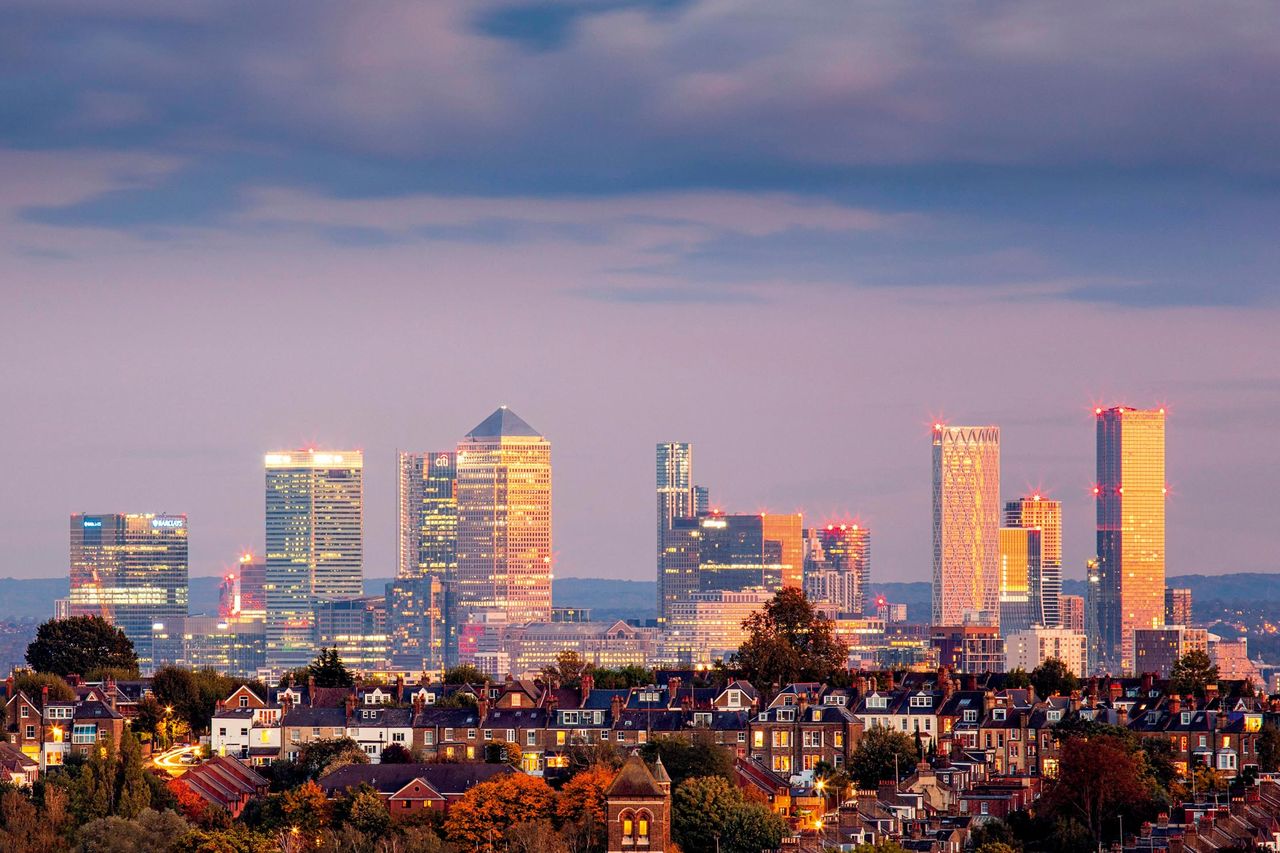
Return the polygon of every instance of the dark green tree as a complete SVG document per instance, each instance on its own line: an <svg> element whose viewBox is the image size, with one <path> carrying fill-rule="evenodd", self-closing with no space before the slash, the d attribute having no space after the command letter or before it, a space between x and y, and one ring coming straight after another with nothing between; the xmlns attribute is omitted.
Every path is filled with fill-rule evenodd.
<svg viewBox="0 0 1280 853"><path fill-rule="evenodd" d="M559 652L556 656L556 662L549 666L545 667L542 674L545 681L557 680L564 687L578 688L581 683L582 676L591 669L589 665L576 651L566 649Z"/></svg>
<svg viewBox="0 0 1280 853"><path fill-rule="evenodd" d="M1218 683L1219 671L1217 666L1213 665L1207 653L1200 650L1191 650L1176 661L1171 672L1170 689L1173 693L1192 694L1202 698L1205 696L1207 685Z"/></svg>
<svg viewBox="0 0 1280 853"><path fill-rule="evenodd" d="M1280 729L1273 720L1269 720L1264 726L1260 734L1257 747L1260 769L1264 772L1275 772L1280 769Z"/></svg>
<svg viewBox="0 0 1280 853"><path fill-rule="evenodd" d="M117 759L112 741L109 737L91 747L87 759L73 783L71 805L78 821L84 823L112 815L115 807L116 778Z"/></svg>
<svg viewBox="0 0 1280 853"><path fill-rule="evenodd" d="M712 851L716 849L717 838L723 837L725 825L731 815L744 802L742 792L722 776L690 777L674 788L672 800L672 837L683 851Z"/></svg>
<svg viewBox="0 0 1280 853"><path fill-rule="evenodd" d="M131 819L138 817L143 811L151 806L151 788L147 781L143 763L141 746L136 736L131 732L125 730L120 745L116 786L115 813L124 818Z"/></svg>
<svg viewBox="0 0 1280 853"><path fill-rule="evenodd" d="M641 756L651 764L660 757L664 767L671 779L673 789L678 787L686 778L716 776L729 780L734 779L733 759L727 750L704 737L695 737L688 741L674 737L660 736L650 740L641 747Z"/></svg>
<svg viewBox="0 0 1280 853"><path fill-rule="evenodd" d="M721 828L720 850L724 853L758 853L758 851L778 849L788 829L786 821L762 803L750 802L744 800L730 810Z"/></svg>
<svg viewBox="0 0 1280 853"><path fill-rule="evenodd" d="M654 683L654 671L637 665L630 665L616 669L592 669L592 675L595 688L600 689L628 689Z"/></svg>
<svg viewBox="0 0 1280 853"><path fill-rule="evenodd" d="M39 625L35 639L26 649L26 660L37 672L50 673L63 677L73 674L87 675L104 668L117 668L138 677L138 660L133 645L123 631L98 616L81 616L50 620Z"/></svg>
<svg viewBox="0 0 1280 853"><path fill-rule="evenodd" d="M743 624L749 635L732 658L732 662L747 679L758 685L785 684L802 681L829 681L834 673L841 672L847 667L848 647L834 635L833 622L816 611L800 590L788 587L779 591L763 610L752 614Z"/></svg>
<svg viewBox="0 0 1280 853"><path fill-rule="evenodd" d="M303 745L299 753L298 763L306 778L313 779L346 765L368 763L368 756L354 739L344 737L340 738L312 741Z"/></svg>
<svg viewBox="0 0 1280 853"><path fill-rule="evenodd" d="M1007 673L1005 683L1008 688L1013 689L1023 689L1032 686L1031 676L1025 670L1020 667L1012 670Z"/></svg>
<svg viewBox="0 0 1280 853"><path fill-rule="evenodd" d="M882 781L905 777L910 774L920 758L915 743L909 735L883 726L874 726L864 732L848 763L848 773L861 788L875 788Z"/></svg>
<svg viewBox="0 0 1280 853"><path fill-rule="evenodd" d="M464 664L447 670L444 674L444 684L467 684L478 685L488 681L487 677L475 666L468 664Z"/></svg>
<svg viewBox="0 0 1280 853"><path fill-rule="evenodd" d="M1050 657L1032 671L1030 675L1030 682L1039 697L1048 697L1056 695L1066 696L1079 687L1079 680L1069 669L1063 660Z"/></svg>
<svg viewBox="0 0 1280 853"><path fill-rule="evenodd" d="M308 667L308 675L314 678L316 687L332 688L337 687L350 687L354 685L354 677L342 662L337 649L331 649L326 647L321 649L314 661Z"/></svg>
<svg viewBox="0 0 1280 853"><path fill-rule="evenodd" d="M191 670L175 666L164 666L155 672L152 682L152 691L163 712L172 707L172 714L186 723L195 732L200 726L191 724L194 718L198 723L204 713L199 687Z"/></svg>
<svg viewBox="0 0 1280 853"><path fill-rule="evenodd" d="M398 743L392 743L384 748L380 757L381 764L405 764L412 763L414 759L413 753L404 746Z"/></svg>
<svg viewBox="0 0 1280 853"><path fill-rule="evenodd" d="M77 697L74 689L62 678L51 673L24 671L14 673L15 690L23 691L39 703L45 686L49 687L49 700L68 702L75 701Z"/></svg>

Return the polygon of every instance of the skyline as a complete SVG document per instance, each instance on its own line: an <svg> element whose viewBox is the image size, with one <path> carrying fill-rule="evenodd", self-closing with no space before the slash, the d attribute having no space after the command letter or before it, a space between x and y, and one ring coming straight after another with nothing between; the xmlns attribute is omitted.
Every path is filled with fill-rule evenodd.
<svg viewBox="0 0 1280 853"><path fill-rule="evenodd" d="M809 3L805 12L756 0L389 2L372 7L186 3L18 0L0 40L0 75L11 84L0 104L0 439L10 455L0 498L0 577L66 574L65 524L72 512L182 512L191 516L191 574L217 575L245 549L261 553L260 455L276 447L360 447L368 456L366 576L395 575L395 452L451 447L482 414L507 403L555 442L557 575L653 578L653 446L683 440L697 445L697 480L726 511L803 511L816 523L858 514L876 529L875 581L929 579L929 426L937 419L1002 427L1003 502L1037 489L1064 503L1064 579L1080 578L1094 547L1092 408L1117 404L1169 408L1168 573L1280 570L1270 539L1274 423L1280 422L1279 322L1280 127L1268 81L1280 78L1279 26L1263 3L1228 12L1192 4L953 5L946 8Z"/></svg>

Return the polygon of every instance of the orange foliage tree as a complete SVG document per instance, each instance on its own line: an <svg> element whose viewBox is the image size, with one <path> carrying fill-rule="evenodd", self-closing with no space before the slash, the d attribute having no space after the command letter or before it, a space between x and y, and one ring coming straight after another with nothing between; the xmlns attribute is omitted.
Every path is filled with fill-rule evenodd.
<svg viewBox="0 0 1280 853"><path fill-rule="evenodd" d="M290 826L295 826L304 831L314 831L327 826L329 822L329 803L322 789L313 781L309 781L283 794L282 811Z"/></svg>
<svg viewBox="0 0 1280 853"><path fill-rule="evenodd" d="M555 812L555 794L543 779L518 773L513 773L474 786L450 808L445 824L445 831L449 839L465 849L493 852L495 843L501 842L508 827L521 822L552 819Z"/></svg>
<svg viewBox="0 0 1280 853"><path fill-rule="evenodd" d="M571 778L562 788L556 807L556 815L559 822L566 826L573 825L581 828L589 838L592 849L603 849L607 841L607 804L605 794L615 775L614 771L602 765L594 765Z"/></svg>

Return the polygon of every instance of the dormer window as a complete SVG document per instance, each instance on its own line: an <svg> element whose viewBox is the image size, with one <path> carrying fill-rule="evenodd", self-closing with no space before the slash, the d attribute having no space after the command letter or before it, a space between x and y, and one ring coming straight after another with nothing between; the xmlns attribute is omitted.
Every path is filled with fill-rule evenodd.
<svg viewBox="0 0 1280 853"><path fill-rule="evenodd" d="M1053 723L1058 722L1062 719L1062 714L1061 710L1056 709L1052 709L1046 712L1046 721Z"/></svg>
<svg viewBox="0 0 1280 853"><path fill-rule="evenodd" d="M728 702L731 707L739 707L742 703L742 696L741 691L733 690L728 693Z"/></svg>
<svg viewBox="0 0 1280 853"><path fill-rule="evenodd" d="M693 721L695 726L710 726L712 721L712 714L705 712L698 712L693 715Z"/></svg>
<svg viewBox="0 0 1280 853"><path fill-rule="evenodd" d="M512 707L521 707L522 703L521 701L522 697L520 693L512 693L511 696L511 703Z"/></svg>
<svg viewBox="0 0 1280 853"><path fill-rule="evenodd" d="M1181 725L1190 725L1192 717L1192 712L1183 711L1185 712L1181 712Z"/></svg>
<svg viewBox="0 0 1280 853"><path fill-rule="evenodd" d="M910 706L918 708L927 708L932 706L932 697L928 695L917 695L910 698Z"/></svg>
<svg viewBox="0 0 1280 853"><path fill-rule="evenodd" d="M867 707L870 708L883 709L888 707L888 697L884 696L872 695L867 698Z"/></svg>
<svg viewBox="0 0 1280 853"><path fill-rule="evenodd" d="M1004 708L998 708L993 710L993 720L998 721L1004 721L1006 718L1006 712Z"/></svg>

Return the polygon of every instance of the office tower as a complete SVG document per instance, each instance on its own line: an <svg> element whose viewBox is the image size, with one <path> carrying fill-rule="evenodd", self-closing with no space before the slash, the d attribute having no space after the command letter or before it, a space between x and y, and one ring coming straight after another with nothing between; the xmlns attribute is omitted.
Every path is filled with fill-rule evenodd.
<svg viewBox="0 0 1280 853"><path fill-rule="evenodd" d="M361 596L339 600L319 601L314 606L314 633L313 644L318 648L336 649L345 666L358 673L384 673L388 671L389 640L386 602L383 596Z"/></svg>
<svg viewBox="0 0 1280 853"><path fill-rule="evenodd" d="M263 621L207 616L189 617L154 624L152 633L157 666L174 665L190 669L212 669L224 675L240 678L256 678L266 659L265 625Z"/></svg>
<svg viewBox="0 0 1280 853"><path fill-rule="evenodd" d="M1034 626L1043 624L1040 606L1041 597L1039 585L1041 554L1041 530L1018 527L1000 527L999 532L998 564L999 584L999 624L1003 636L1007 637L1013 633L1028 630Z"/></svg>
<svg viewBox="0 0 1280 853"><path fill-rule="evenodd" d="M1064 662L1071 673L1079 677L1087 675L1087 641L1083 632L1060 628L1037 627L1010 633L1005 638L1005 665L1008 671L1019 669L1030 672L1040 666L1048 659L1055 658Z"/></svg>
<svg viewBox="0 0 1280 853"><path fill-rule="evenodd" d="M235 569L225 575L219 589L219 616L225 619L264 621L266 616L265 588L266 584L266 563L256 559L251 552L240 555Z"/></svg>
<svg viewBox="0 0 1280 853"><path fill-rule="evenodd" d="M711 504L709 488L705 486L695 485L692 488L693 514L697 517L711 512Z"/></svg>
<svg viewBox="0 0 1280 853"><path fill-rule="evenodd" d="M121 628L134 645L142 671L149 672L155 667L152 651L152 625L188 615L188 531L186 515L142 514L78 514L70 516L70 588L68 613L72 616L99 615Z"/></svg>
<svg viewBox="0 0 1280 853"><path fill-rule="evenodd" d="M1085 600L1083 596L1075 595L1063 595L1059 596L1061 620L1061 627L1074 631L1085 632L1086 628L1085 605Z"/></svg>
<svg viewBox="0 0 1280 853"><path fill-rule="evenodd" d="M666 558L668 543L674 519L694 517L691 472L691 447L689 443L669 442L658 444L656 448L657 538L657 585L658 611L660 624L665 621L665 602L675 594L668 589L667 571L670 567ZM671 583L679 584L679 577L673 577Z"/></svg>
<svg viewBox="0 0 1280 853"><path fill-rule="evenodd" d="M673 603L663 640L661 658L663 662L685 666L708 665L719 659L726 659L737 650L748 636L743 624L752 614L760 611L773 597L772 593L757 588L740 591L725 590L694 593L687 598Z"/></svg>
<svg viewBox="0 0 1280 853"><path fill-rule="evenodd" d="M1169 678L1177 661L1190 651L1209 652L1209 636L1207 630L1177 625L1165 625L1151 628L1139 627L1132 632L1135 660L1133 671L1137 674L1153 673L1160 678Z"/></svg>
<svg viewBox="0 0 1280 853"><path fill-rule="evenodd" d="M1133 672L1134 662L1133 631L1138 628L1154 628L1164 624L1165 550L1165 410L1142 410L1119 406L1108 409L1096 409L1097 480L1095 485L1100 594L1098 620L1101 662L1115 674Z"/></svg>
<svg viewBox="0 0 1280 853"><path fill-rule="evenodd" d="M932 626L930 633L930 644L938 653L939 664L960 672L971 673L1002 672L1005 668L1005 645L996 626L968 624L955 626Z"/></svg>
<svg viewBox="0 0 1280 853"><path fill-rule="evenodd" d="M508 622L547 621L552 606L552 504L551 443L506 407L501 407L466 435L457 447L458 500L458 571L459 607L467 611L494 610L502 613Z"/></svg>
<svg viewBox="0 0 1280 853"><path fill-rule="evenodd" d="M267 635L268 666L278 671L308 665L314 657L314 607L321 601L359 596L362 592L363 558L363 460L361 451L323 451L309 450L268 452L264 459L266 478L265 506Z"/></svg>
<svg viewBox="0 0 1280 853"><path fill-rule="evenodd" d="M457 454L453 450L429 453L399 453L398 458L398 514L399 526L397 579L387 592L394 666L414 673L437 671L456 662L457 627L451 618L456 615L457 573Z"/></svg>
<svg viewBox="0 0 1280 853"><path fill-rule="evenodd" d="M1190 625L1193 619L1192 612L1192 590L1188 588L1165 588L1165 620L1167 624L1182 625Z"/></svg>
<svg viewBox="0 0 1280 853"><path fill-rule="evenodd" d="M1101 630L1099 624L1099 617L1101 609L1101 579L1098 558L1094 557L1086 561L1085 631L1088 643L1089 669L1091 674L1099 672L1102 664Z"/></svg>
<svg viewBox="0 0 1280 853"><path fill-rule="evenodd" d="M701 531L698 583L699 591L740 591L753 588L761 588L772 593L784 587L803 589L803 556L802 519L800 514L763 514L712 514L698 519Z"/></svg>
<svg viewBox="0 0 1280 853"><path fill-rule="evenodd" d="M997 573L998 531L1000 520L999 490L1000 460L998 427L954 427L939 423L934 425L932 439L933 474L932 501L933 568L932 621L934 625L960 625L966 621L966 614L986 611L993 619L998 609L999 587Z"/></svg>
<svg viewBox="0 0 1280 853"><path fill-rule="evenodd" d="M1061 590L1062 544L1062 514L1060 501L1050 500L1038 493L1005 503L1005 527L1035 528L1041 531L1041 559L1039 583L1041 624L1047 627L1059 627L1062 623L1059 601Z"/></svg>
<svg viewBox="0 0 1280 853"><path fill-rule="evenodd" d="M660 558L659 591L659 625L666 626L674 603L686 599L699 588L699 569L702 547L702 527L700 518L690 517L675 517L664 537L664 550Z"/></svg>
<svg viewBox="0 0 1280 853"><path fill-rule="evenodd" d="M870 529L853 521L806 530L804 536L805 549L804 574L806 595L811 601L836 605L841 613L860 615L864 612L866 594L870 581Z"/></svg>

